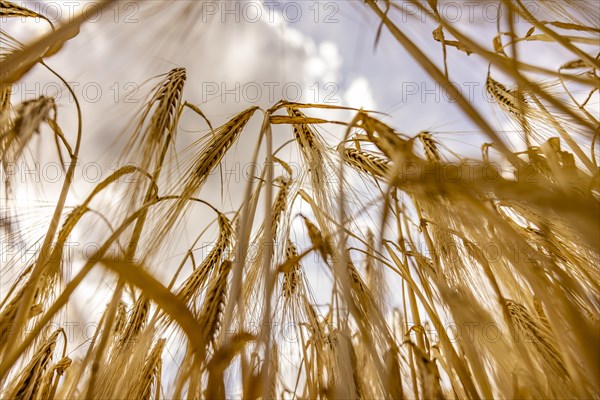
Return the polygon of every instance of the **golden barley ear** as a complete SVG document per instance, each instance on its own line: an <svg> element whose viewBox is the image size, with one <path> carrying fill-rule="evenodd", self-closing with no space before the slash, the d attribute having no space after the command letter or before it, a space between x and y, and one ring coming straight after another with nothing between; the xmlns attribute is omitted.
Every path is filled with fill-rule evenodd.
<svg viewBox="0 0 600 400"><path fill-rule="evenodd" d="M0 17L18 17L39 18L43 19L48 22L53 30L54 27L51 21L47 17L43 15L33 11L25 7L21 6L9 1L0 1Z"/></svg>
<svg viewBox="0 0 600 400"><path fill-rule="evenodd" d="M17 161L30 140L33 138L34 134L39 133L42 123L48 121L52 111L56 110L54 98L42 96L36 99L25 101L15 106L15 117L11 118L8 129L0 132L0 158L4 164ZM4 113L3 118L7 117Z"/></svg>
<svg viewBox="0 0 600 400"><path fill-rule="evenodd" d="M228 257L231 246L233 242L233 230L230 222L224 214L218 214L219 232L219 236L215 245L201 263L183 283L177 293L179 297L188 304L193 300L198 298L200 292L206 285L209 279L214 273L218 273L220 264Z"/></svg>
<svg viewBox="0 0 600 400"><path fill-rule="evenodd" d="M209 285L204 302L202 311L198 319L203 329L200 333L201 337L206 344L215 343L216 337L221 325L222 313L224 309L224 305L227 300L228 277L231 270L232 262L226 259L221 265L216 275L213 280Z"/></svg>
<svg viewBox="0 0 600 400"><path fill-rule="evenodd" d="M33 399L38 395L38 391L43 388L43 379L46 371L50 366L56 345L60 334L66 335L63 330L59 329L46 338L36 350L31 359L27 364L6 388L5 393L5 397L13 399Z"/></svg>
<svg viewBox="0 0 600 400"><path fill-rule="evenodd" d="M160 389L161 381L160 377L162 373L162 354L167 340L161 337L157 342L144 361L142 369L138 375L137 379L129 388L126 398L133 399L150 400L153 393L152 388L154 385L156 393L160 393Z"/></svg>
<svg viewBox="0 0 600 400"><path fill-rule="evenodd" d="M344 159L351 166L359 171L367 173L371 175L375 178L381 179L386 177L390 170L389 165L391 161L364 151L350 148L346 148L343 153Z"/></svg>
<svg viewBox="0 0 600 400"><path fill-rule="evenodd" d="M156 248L162 238L167 237L170 230L176 227L183 213L190 204L192 198L196 196L207 180L210 174L220 163L227 152L236 141L256 111L259 107L251 107L237 115L229 121L211 133L210 137L204 144L201 139L194 144L200 146L188 170L183 173L183 178L178 185L178 196L166 212L165 221L162 228L155 231L150 241Z"/></svg>

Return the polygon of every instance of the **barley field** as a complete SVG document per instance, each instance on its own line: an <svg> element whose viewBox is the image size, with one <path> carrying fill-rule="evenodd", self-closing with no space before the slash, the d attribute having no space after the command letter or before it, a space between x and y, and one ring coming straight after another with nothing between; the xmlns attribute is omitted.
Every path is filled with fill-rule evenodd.
<svg viewBox="0 0 600 400"><path fill-rule="evenodd" d="M303 70L295 54L300 33L288 34L279 49L257 40L293 24L287 9L302 2L132 1L71 2L72 13L56 19L52 2L0 1L0 376L0 399L553 399L600 399L600 143L600 9L594 0L486 0L466 2L439 0L376 0L302 3L305 17L351 21L364 43L355 63L383 83L370 92L360 79L351 95L333 103L328 95L293 97L278 92L253 103L248 92L221 94L217 76L261 74L275 82L285 76L333 73L332 44L311 50L322 57ZM485 109L454 81L456 75L468 74L488 100ZM441 100L430 109L414 95L421 81L435 83ZM97 73L97 83L119 82L97 102L83 78ZM494 16L493 23L454 21L452 9ZM384 95L402 105L404 119L392 118L393 106L371 109ZM272 10L280 10L276 22L250 21L251 10ZM459 119L472 133L442 130ZM240 61L254 52L258 67ZM143 82L130 92L133 76L143 76ZM55 83L32 91L44 78ZM409 85L402 74L418 76Z"/></svg>

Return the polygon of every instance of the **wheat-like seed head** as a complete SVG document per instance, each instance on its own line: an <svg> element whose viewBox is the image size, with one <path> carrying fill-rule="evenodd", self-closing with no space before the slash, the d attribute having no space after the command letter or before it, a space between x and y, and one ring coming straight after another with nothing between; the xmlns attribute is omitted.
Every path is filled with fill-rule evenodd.
<svg viewBox="0 0 600 400"><path fill-rule="evenodd" d="M20 374L14 378L11 384L9 384L5 393L6 398L15 399L34 399L42 386L42 381L46 370L50 364L59 335L64 332L61 328L50 335L40 346L34 354L32 358L26 366L22 369Z"/></svg>
<svg viewBox="0 0 600 400"><path fill-rule="evenodd" d="M163 228L156 230L150 242L155 245L161 242L161 239L167 236L170 230L174 228L186 207L190 204L190 199L195 196L202 187L211 173L219 164L227 152L239 136L257 109L257 107L251 107L237 115L228 122L211 133L211 137L207 143L199 149L190 169L186 173L179 190L180 194L168 211L164 219Z"/></svg>
<svg viewBox="0 0 600 400"><path fill-rule="evenodd" d="M360 127L365 131L370 142L376 146L389 160L395 161L399 161L412 152L412 142L403 138L399 135L389 126L375 118L365 113L361 113L360 118Z"/></svg>
<svg viewBox="0 0 600 400"><path fill-rule="evenodd" d="M441 162L441 158L436 142L433 138L429 132L422 132L417 135L423 146L427 160L431 162Z"/></svg>
<svg viewBox="0 0 600 400"><path fill-rule="evenodd" d="M299 146L305 151L309 152L314 151L318 151L317 139L316 135L312 130L307 124L294 124L293 129L294 135ZM306 117L302 112L295 108L290 106L286 108L289 116L299 118L301 119Z"/></svg>
<svg viewBox="0 0 600 400"><path fill-rule="evenodd" d="M287 178L280 177L278 180L280 183L280 189L274 202L272 208L271 236L274 242L276 240L276 236L280 223L280 221L283 217L286 209L290 186L291 186L292 180Z"/></svg>
<svg viewBox="0 0 600 400"><path fill-rule="evenodd" d="M129 318L121 336L119 339L119 346L125 346L133 343L146 324L148 313L150 306L150 301L145 295L141 295L134 304L130 314Z"/></svg>
<svg viewBox="0 0 600 400"><path fill-rule="evenodd" d="M358 170L372 175L377 178L385 178L389 172L389 160L360 150L350 148L346 148L343 153L344 159L351 166Z"/></svg>
<svg viewBox="0 0 600 400"><path fill-rule="evenodd" d="M300 265L297 260L298 254L297 250L294 244L288 238L286 245L286 263L288 266L284 274L282 288L282 293L284 297L288 298L292 297L295 293L297 288L300 283L301 278L299 272Z"/></svg>
<svg viewBox="0 0 600 400"><path fill-rule="evenodd" d="M509 90L501 83L497 81L490 76L488 76L486 82L486 90L499 105L508 112L514 115L517 115L521 113L524 107L526 107L524 96L518 94L516 90Z"/></svg>
<svg viewBox="0 0 600 400"><path fill-rule="evenodd" d="M8 129L0 131L0 158L5 169L8 163L17 161L22 152L35 133L39 133L42 123L49 120L51 111L55 110L56 106L53 98L42 96L36 99L25 101L15 106L15 117L10 120ZM8 112L0 113L0 118L4 119L8 117ZM8 123L1 122L0 126L6 126Z"/></svg>
<svg viewBox="0 0 600 400"><path fill-rule="evenodd" d="M162 363L162 354L167 340L161 337L157 342L148 355L145 360L142 369L139 373L135 382L130 386L126 398L131 399L150 400L152 393L152 385L156 386L160 385L160 378Z"/></svg>
<svg viewBox="0 0 600 400"><path fill-rule="evenodd" d="M387 378L385 385L387 393L390 393L391 397L397 399L405 398L403 387L401 368L399 358L398 349L394 347L387 350L384 357L387 374Z"/></svg>
<svg viewBox="0 0 600 400"><path fill-rule="evenodd" d="M336 398L357 399L363 398L359 373L358 370L356 353L351 339L343 332L339 330L335 330L327 335L326 343L330 350L330 354L328 366L328 394L332 397Z"/></svg>
<svg viewBox="0 0 600 400"><path fill-rule="evenodd" d="M43 15L33 11L25 7L21 6L9 1L0 1L0 17L20 17L41 18L47 21L52 25L48 18Z"/></svg>
<svg viewBox="0 0 600 400"><path fill-rule="evenodd" d="M332 199L332 195L335 191L331 177L336 171L331 168L337 161L331 151L312 125L309 122L311 118L307 118L299 109L297 105L290 104L285 107L290 117L293 117L296 122L292 123L295 140L299 147L303 162L304 168L308 173L307 177L314 194L317 207L321 209L333 210L337 207ZM326 231L330 229L323 226L322 229Z"/></svg>
<svg viewBox="0 0 600 400"><path fill-rule="evenodd" d="M257 107L251 107L233 118L214 132L212 140L206 145L195 162L194 167L191 173L191 181L189 184L189 188L185 188L184 193L189 192L195 193L211 171L219 164L223 157L242 131L249 120L257 109Z"/></svg>
<svg viewBox="0 0 600 400"><path fill-rule="evenodd" d="M572 391L572 385L570 377L556 343L551 333L544 326L537 322L524 306L512 300L504 299L504 303L513 326L511 332L516 342L521 342L532 343L532 345L546 363L542 366L546 372L558 380L552 389L557 391L553 395L563 395Z"/></svg>
<svg viewBox="0 0 600 400"><path fill-rule="evenodd" d="M220 266L217 274L214 278L207 291L202 310L198 319L204 330L200 333L207 345L214 341L219 330L221 317L227 296L228 277L231 270L232 262L226 259Z"/></svg>
<svg viewBox="0 0 600 400"><path fill-rule="evenodd" d="M10 114L11 103L12 85L8 84L0 84L0 133L7 129L10 123Z"/></svg>
<svg viewBox="0 0 600 400"><path fill-rule="evenodd" d="M25 285L23 285L10 301L5 306L0 314L0 349L3 349L6 342L10 337L17 337L23 332L14 332L14 322L22 295L26 291L29 281L26 281ZM43 310L43 305L36 302L39 294L39 289L34 297L34 302L27 315L28 319L35 317Z"/></svg>
<svg viewBox="0 0 600 400"><path fill-rule="evenodd" d="M440 373L436 361L431 359L424 351L424 350L411 343L411 346L416 353L415 359L418 367L420 378L420 385L423 397L424 398L429 398L444 399L445 396L440 384Z"/></svg>
<svg viewBox="0 0 600 400"><path fill-rule="evenodd" d="M185 68L176 68L167 73L164 78L153 90L152 95L145 105L131 135L131 139L126 147L126 153L132 155L140 160L140 167L144 170L150 170L150 167L160 168L160 157L168 143L174 141L176 132L175 125L177 121L176 117L180 107L183 90L187 76Z"/></svg>
<svg viewBox="0 0 600 400"><path fill-rule="evenodd" d="M314 249L318 251L322 257L323 261L327 262L329 256L333 256L334 254L333 248L329 240L325 238L317 226L310 221L307 217L302 216L311 242Z"/></svg>
<svg viewBox="0 0 600 400"><path fill-rule="evenodd" d="M65 357L60 360L50 369L45 373L41 386L37 394L36 400L54 399L55 394L59 379L64 373L66 369L70 367L72 361L69 357Z"/></svg>
<svg viewBox="0 0 600 400"><path fill-rule="evenodd" d="M288 197L290 197L290 188L293 182L291 178L279 177L274 180L275 183L279 183L279 190L277 195L272 204L271 211L271 231L267 232L263 225L254 242L265 241L271 240L273 244L266 250L264 246L259 246L254 254L252 254L252 261L247 269L243 289L243 297L246 304L261 303L262 292L258 289L262 283L260 279L263 269L264 256L269 257L271 265L275 257L275 253L277 249L278 237L279 231L284 231L286 227L281 228L281 222L285 216L288 203ZM264 254L268 250L271 254Z"/></svg>
<svg viewBox="0 0 600 400"><path fill-rule="evenodd" d="M230 222L224 214L219 214L218 218L219 228L219 236L217 242L213 248L201 263L184 282L178 291L178 295L184 302L189 303L191 299L196 297L199 293L200 289L204 287L209 276L224 258L228 256L228 250L232 243L233 237L233 230Z"/></svg>
<svg viewBox="0 0 600 400"><path fill-rule="evenodd" d="M117 305L117 310L113 326L113 335L117 341L123 334L125 328L127 324L127 313L126 304L122 301L120 301L118 307Z"/></svg>

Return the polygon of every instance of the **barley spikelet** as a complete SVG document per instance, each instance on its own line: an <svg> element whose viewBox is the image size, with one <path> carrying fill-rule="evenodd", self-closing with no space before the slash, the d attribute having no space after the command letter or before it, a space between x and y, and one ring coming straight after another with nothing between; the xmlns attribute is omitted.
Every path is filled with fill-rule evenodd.
<svg viewBox="0 0 600 400"><path fill-rule="evenodd" d="M305 223L310 240L314 249L318 251L322 257L323 261L327 262L329 256L333 256L334 252L331 243L323 235L317 226L312 223L309 219L303 216L302 217Z"/></svg>
<svg viewBox="0 0 600 400"><path fill-rule="evenodd" d="M499 105L507 112L514 115L519 115L526 106L526 102L524 96L515 90L510 90L505 86L488 75L486 82L486 90L496 102Z"/></svg>
<svg viewBox="0 0 600 400"><path fill-rule="evenodd" d="M166 341L165 339L159 339L156 344L152 349L150 353L146 358L143 366L136 381L129 388L127 396L128 399L150 400L152 393L152 387L160 386L160 379L162 364L162 354ZM159 388L157 388L157 394L158 392Z"/></svg>
<svg viewBox="0 0 600 400"><path fill-rule="evenodd" d="M365 113L360 113L360 125L365 131L370 142L374 144L389 160L398 161L403 157L412 152L412 142L401 137L390 127L377 119L372 117Z"/></svg>
<svg viewBox="0 0 600 400"><path fill-rule="evenodd" d="M169 210L165 218L164 228L156 230L152 243L156 244L160 242L161 238L166 237L170 229L176 226L176 222L186 207L189 204L190 198L194 197L204 184L212 171L217 167L229 149L235 142L254 113L258 108L252 107L237 115L228 122L211 133L211 139L203 146L199 149L190 169L185 175L180 190L180 196L174 203Z"/></svg>
<svg viewBox="0 0 600 400"><path fill-rule="evenodd" d="M397 348L391 348L385 352L384 360L385 358L386 374L387 378L385 384L387 393L389 393L391 398L396 399L405 399L403 388L401 370L399 359L398 350Z"/></svg>
<svg viewBox="0 0 600 400"><path fill-rule="evenodd" d="M232 264L230 260L226 260L221 265L217 274L208 288L206 296L203 302L203 307L198 319L202 327L204 327L203 331L199 333L207 345L215 340L220 327L222 313L227 297L227 292L228 278Z"/></svg>
<svg viewBox="0 0 600 400"><path fill-rule="evenodd" d="M35 133L39 133L40 129L42 123L49 120L51 111L55 110L54 98L42 96L36 99L23 102L15 106L15 117L10 123L10 127L5 131L0 131L0 157L4 170L7 170L7 165L18 160L24 149ZM6 118L6 113L2 113L2 118Z"/></svg>
<svg viewBox="0 0 600 400"><path fill-rule="evenodd" d="M16 336L22 332L15 332L14 322L21 298L26 289L29 282L28 282L15 294L13 299L6 305L0 314L0 349L3 349L4 345L10 336ZM37 302L37 294L34 298L34 302L27 315L29 319L39 314L43 306Z"/></svg>
<svg viewBox="0 0 600 400"><path fill-rule="evenodd" d="M336 203L332 201L331 195L334 191L332 185L331 176L336 171L331 169L334 164L334 159L329 149L313 127L307 123L293 123L292 125L296 142L300 149L305 170L309 172L308 176L311 187L314 192L317 206L322 209L335 210ZM295 105L287 105L286 109L290 117L292 117L302 120L307 118ZM321 228L327 231L331 230L324 226Z"/></svg>
<svg viewBox="0 0 600 400"><path fill-rule="evenodd" d="M210 173L220 162L225 154L236 140L258 107L251 107L236 116L224 125L216 129L212 136L214 136L199 153L198 157L194 163L194 167L190 174L189 181L184 191L185 195L195 193L204 182Z"/></svg>
<svg viewBox="0 0 600 400"><path fill-rule="evenodd" d="M39 132L40 126L44 121L48 120L50 116L50 112L56 109L55 101L52 97L41 96L39 98L22 102L15 106L15 117L12 123L11 130L3 135L3 140L11 139L20 141L22 143L26 143L33 134ZM1 148L5 149L9 146L5 145Z"/></svg>
<svg viewBox="0 0 600 400"><path fill-rule="evenodd" d="M382 178L386 177L389 171L389 160L374 155L357 149L346 148L343 153L345 161L354 168L372 175L377 178Z"/></svg>
<svg viewBox="0 0 600 400"><path fill-rule="evenodd" d="M290 190L292 183L292 179L283 177L278 177L275 181L280 183L279 190L276 198L273 203L272 207L271 230L271 239L274 245L271 248L271 252L270 256L272 261L275 254L276 247L275 245L278 241L278 230L285 231L287 226L283 225L288 222L285 219L288 203L288 197L290 197Z"/></svg>
<svg viewBox="0 0 600 400"><path fill-rule="evenodd" d="M330 333L327 337L327 344L331 350L331 360L332 368L328 377L328 391L334 398L357 399L362 399L361 385L358 370L356 353L351 340L347 335L338 330Z"/></svg>
<svg viewBox="0 0 600 400"><path fill-rule="evenodd" d="M300 148L307 169L310 173L311 183L314 189L323 191L327 183L327 171L325 171L325 156L326 152L324 147L313 128L306 124L294 124L293 129L295 138ZM292 108L288 108L288 112L291 116L306 117L300 111Z"/></svg>
<svg viewBox="0 0 600 400"><path fill-rule="evenodd" d="M373 294L355 267L348 252L346 258L350 285L352 297L352 306L355 311L359 326L361 325L366 339L373 343L377 343L382 346L393 344L393 339L387 327L383 313ZM373 347L366 346L372 351ZM379 357L373 353L372 357Z"/></svg>
<svg viewBox="0 0 600 400"><path fill-rule="evenodd" d="M288 238L286 245L286 261L285 263L286 267L283 273L282 293L284 297L289 298L295 294L301 279L300 272L299 274L300 265L297 260L298 254L296 246Z"/></svg>
<svg viewBox="0 0 600 400"><path fill-rule="evenodd" d="M330 355L330 351L329 347L326 343L327 340L324 325L319 322L317 317L318 315L312 304L310 304L306 296L303 296L303 309L307 317L307 327L310 333L310 338L309 343L312 349L313 361L313 366L308 377L309 397L316 398L320 395L318 388L326 386L326 371L329 365L327 359Z"/></svg>
<svg viewBox="0 0 600 400"><path fill-rule="evenodd" d="M423 398L427 399L431 398L440 399L440 400L445 399L444 393L441 387L440 382L441 379L438 367L435 359L432 360L422 349L414 345L412 346L416 353L416 360L419 370L421 382L421 389Z"/></svg>
<svg viewBox="0 0 600 400"><path fill-rule="evenodd" d="M368 294L368 290L367 286L362 278L358 272L351 259L349 253L347 256L347 266L350 279L350 284L353 289L359 296L363 296Z"/></svg>
<svg viewBox="0 0 600 400"><path fill-rule="evenodd" d="M527 342L531 343L544 362L543 369L549 374L548 378L552 377L557 380L552 386L552 390L556 390L555 395L564 395L567 393L572 393L572 387L571 380L560 353L551 332L548 331L533 318L524 306L512 300L505 299L504 303L512 324L511 332L515 341Z"/></svg>
<svg viewBox="0 0 600 400"><path fill-rule="evenodd" d="M14 378L13 382L9 384L5 393L6 398L15 399L34 399L42 386L42 382L46 369L49 367L59 335L64 332L61 328L47 338L36 351L30 361L21 371L19 375Z"/></svg>
<svg viewBox="0 0 600 400"><path fill-rule="evenodd" d="M113 334L116 340L122 336L125 328L127 324L127 312L125 302L121 301L118 306L113 326Z"/></svg>
<svg viewBox="0 0 600 400"><path fill-rule="evenodd" d="M422 132L417 135L423 146L427 160L431 162L441 162L441 158L436 142L432 137L430 133L426 132Z"/></svg>
<svg viewBox="0 0 600 400"><path fill-rule="evenodd" d="M367 236L367 251L365 263L366 282L369 290L379 308L384 308L385 300L388 289L385 277L385 272L382 266L377 261L374 255L375 251L375 238L373 232L369 229Z"/></svg>
<svg viewBox="0 0 600 400"><path fill-rule="evenodd" d="M199 326L203 328L197 333L203 344L201 348L192 349L188 347L186 350L186 356L184 360L184 365L179 370L174 392L176 398L182 398L182 393L187 386L188 397L195 397L199 396L200 390L200 381L203 369L201 369L202 364L206 367L211 362L207 360L207 353L210 345L212 345L214 351L217 352L216 344L217 336L221 326L221 320L227 297L228 277L231 270L232 264L231 260L226 260L221 263L218 270L209 283L206 292L198 320Z"/></svg>
<svg viewBox="0 0 600 400"><path fill-rule="evenodd" d="M568 69L566 70L573 69L588 68L589 64L583 60L579 59L578 59L566 63L560 66L560 69Z"/></svg>
<svg viewBox="0 0 600 400"><path fill-rule="evenodd" d="M43 382L40 389L37 394L36 400L44 400L48 399L50 400L54 399L54 398L60 377L64 374L65 370L71 365L72 361L69 357L65 357L59 361L50 369L46 373L43 379Z"/></svg>
<svg viewBox="0 0 600 400"><path fill-rule="evenodd" d="M46 371L41 381L40 388L36 394L36 399L46 399L50 398L50 394L52 390L52 387L54 379L54 371L51 367L50 369Z"/></svg>
<svg viewBox="0 0 600 400"><path fill-rule="evenodd" d="M37 18L41 18L45 20L52 26L52 24L48 18L41 14L35 12L26 8L9 1L0 1L0 17L22 17Z"/></svg>
<svg viewBox="0 0 600 400"><path fill-rule="evenodd" d="M233 236L233 230L230 222L224 214L218 214L219 232L219 236L216 244L202 262L183 283L181 287L177 292L177 296L187 303L198 295L201 288L204 287L208 278L213 271L227 255L228 250L232 244Z"/></svg>
<svg viewBox="0 0 600 400"><path fill-rule="evenodd" d="M280 222L284 215L286 209L289 190L291 183L291 179L281 177L276 180L280 183L280 188L272 207L272 215L271 230L272 228L271 236L274 242L276 239L277 231L280 225Z"/></svg>
<svg viewBox="0 0 600 400"><path fill-rule="evenodd" d="M273 343L270 350L269 371L269 379L268 377L269 385L269 394L267 398L273 400L278 399L277 391L278 379L280 373L279 356L279 350L277 344Z"/></svg>
<svg viewBox="0 0 600 400"><path fill-rule="evenodd" d="M534 295L533 302L534 308L540 321L543 326L547 331L552 332L549 321L548 320L542 304Z"/></svg>
<svg viewBox="0 0 600 400"><path fill-rule="evenodd" d="M281 222L284 218L287 207L290 188L292 180L284 177L278 177L273 181L280 184L278 193L272 204L271 211L271 231L267 232L264 228L258 233L254 242L262 242L271 240L273 244L269 248L270 254L266 254L272 261L274 257L277 249L278 237L278 230L284 231L285 227L280 230ZM252 261L247 271L243 288L243 294L246 304L254 303L258 304L262 302L261 296L263 292L260 290L262 283L261 278L263 270L263 262L265 255L266 247L259 245L252 257Z"/></svg>
<svg viewBox="0 0 600 400"><path fill-rule="evenodd" d="M4 130L8 127L9 123L9 113L11 105L10 100L11 102L12 85L8 84L0 84L0 132L4 132Z"/></svg>
<svg viewBox="0 0 600 400"><path fill-rule="evenodd" d="M134 303L130 316L119 340L119 345L122 346L133 343L145 326L147 320L150 303L149 299L142 295Z"/></svg>
<svg viewBox="0 0 600 400"><path fill-rule="evenodd" d="M310 127L306 124L294 124L293 127L294 135L299 146L304 150L308 152L313 151L318 151L317 139L316 135ZM295 108L290 106L286 108L290 117L303 118L307 118L302 112Z"/></svg>
<svg viewBox="0 0 600 400"><path fill-rule="evenodd" d="M183 90L187 76L185 68L175 68L166 74L165 78L154 88L152 95L146 104L132 133L131 138L125 149L127 155L131 155L140 161L140 168L144 170L151 170L150 167L158 168L160 164L159 158L164 157L163 152L169 142L174 141L176 132L175 125L177 121L176 117L180 107Z"/></svg>

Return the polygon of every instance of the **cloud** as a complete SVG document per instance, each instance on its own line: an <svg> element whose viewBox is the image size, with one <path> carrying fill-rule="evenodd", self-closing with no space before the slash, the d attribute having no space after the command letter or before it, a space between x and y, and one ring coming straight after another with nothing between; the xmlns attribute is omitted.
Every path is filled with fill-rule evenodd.
<svg viewBox="0 0 600 400"><path fill-rule="evenodd" d="M344 95L345 104L351 107L358 108L362 108L368 110L376 110L377 108L376 104L373 98L371 88L368 80L365 76L361 76L354 79L349 86Z"/></svg>

